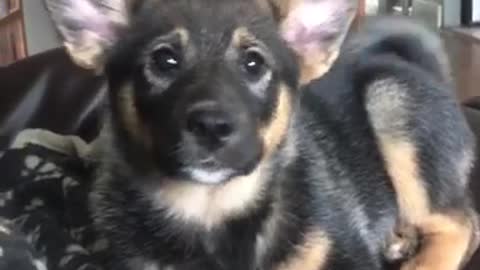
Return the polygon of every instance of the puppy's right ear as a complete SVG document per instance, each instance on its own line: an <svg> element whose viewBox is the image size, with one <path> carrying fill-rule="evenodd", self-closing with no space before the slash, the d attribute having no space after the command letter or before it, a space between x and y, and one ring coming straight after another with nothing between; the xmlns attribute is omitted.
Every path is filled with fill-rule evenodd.
<svg viewBox="0 0 480 270"><path fill-rule="evenodd" d="M285 41L297 55L299 60L301 72L301 84L307 84L312 80L320 77L329 70L335 61L339 53L341 47L350 29L351 24L355 17L359 0L267 0L272 8L273 14L279 25L280 33Z"/></svg>
<svg viewBox="0 0 480 270"><path fill-rule="evenodd" d="M117 41L120 30L128 24L128 13L126 0L45 0L47 8L55 25L62 37L65 47L75 63L87 69L102 70L104 65L104 57L108 49Z"/></svg>

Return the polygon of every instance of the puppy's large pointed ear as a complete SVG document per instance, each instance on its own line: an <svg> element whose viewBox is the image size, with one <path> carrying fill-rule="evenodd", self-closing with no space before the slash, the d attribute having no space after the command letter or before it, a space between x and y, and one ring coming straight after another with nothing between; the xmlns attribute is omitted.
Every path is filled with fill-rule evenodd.
<svg viewBox="0 0 480 270"><path fill-rule="evenodd" d="M98 70L103 68L105 53L112 45L117 40L120 29L128 23L128 14L126 0L45 0L46 5L52 19L62 37L65 47L75 63L85 68Z"/></svg>
<svg viewBox="0 0 480 270"><path fill-rule="evenodd" d="M269 0L276 16L280 24L280 30L283 37L298 56L301 64L301 83L304 84L323 75L330 67L338 55L338 52L348 32L357 10L357 0Z"/></svg>

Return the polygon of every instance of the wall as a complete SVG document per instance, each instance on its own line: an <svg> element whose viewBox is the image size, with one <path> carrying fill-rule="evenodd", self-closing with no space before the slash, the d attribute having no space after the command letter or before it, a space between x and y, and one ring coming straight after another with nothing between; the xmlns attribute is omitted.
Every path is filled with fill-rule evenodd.
<svg viewBox="0 0 480 270"><path fill-rule="evenodd" d="M460 26L461 22L461 0L413 0L413 15L424 21L429 25L435 27L442 26L449 27L453 27ZM369 1L372 6L376 2L378 2L378 8L381 14L390 9L391 4L398 4L401 0L367 0L367 5Z"/></svg>
<svg viewBox="0 0 480 270"><path fill-rule="evenodd" d="M443 13L444 26L460 26L461 22L461 1L459 0L436 0L441 3L443 2L443 7L444 15Z"/></svg>
<svg viewBox="0 0 480 270"><path fill-rule="evenodd" d="M365 11L367 15L374 15L378 13L379 7L379 0L366 0L366 4Z"/></svg>
<svg viewBox="0 0 480 270"><path fill-rule="evenodd" d="M412 9L412 17L413 17L425 23L425 24L433 29L438 29L443 26L444 22L443 9L442 3L438 1L432 0L413 0Z"/></svg>
<svg viewBox="0 0 480 270"><path fill-rule="evenodd" d="M414 0L414 7L419 8L420 16L424 16L426 20L429 20L433 22L435 16L437 16L437 9L440 8L441 12L441 25L445 27L455 27L460 26L461 22L461 0Z"/></svg>
<svg viewBox="0 0 480 270"><path fill-rule="evenodd" d="M49 17L43 1L39 0L22 0L23 5L25 28L27 43L27 50L29 55L33 55L59 46L61 45L60 40Z"/></svg>

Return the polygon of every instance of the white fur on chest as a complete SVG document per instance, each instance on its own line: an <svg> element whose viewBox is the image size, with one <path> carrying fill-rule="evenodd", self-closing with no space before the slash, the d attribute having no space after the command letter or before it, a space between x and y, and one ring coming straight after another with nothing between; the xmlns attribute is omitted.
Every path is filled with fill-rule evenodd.
<svg viewBox="0 0 480 270"><path fill-rule="evenodd" d="M154 189L147 188L146 193L152 203L154 208L166 209L170 217L185 223L191 223L201 225L207 230L221 224L224 220L244 213L257 206L258 200L261 199L264 192L265 182L262 178L263 168L257 168L253 173L247 176L239 177L233 179L225 183L216 185L210 185L180 181L172 181Z"/></svg>

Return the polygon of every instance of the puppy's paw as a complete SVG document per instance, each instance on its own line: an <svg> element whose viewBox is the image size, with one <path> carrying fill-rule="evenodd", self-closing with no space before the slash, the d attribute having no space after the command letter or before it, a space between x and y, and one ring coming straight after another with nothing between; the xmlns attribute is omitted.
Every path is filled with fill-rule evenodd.
<svg viewBox="0 0 480 270"><path fill-rule="evenodd" d="M420 236L418 232L414 226L404 225L400 225L390 239L385 247L384 252L385 259L389 262L397 262L406 261L413 257L416 253L420 244Z"/></svg>

